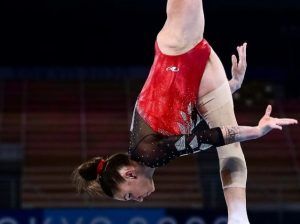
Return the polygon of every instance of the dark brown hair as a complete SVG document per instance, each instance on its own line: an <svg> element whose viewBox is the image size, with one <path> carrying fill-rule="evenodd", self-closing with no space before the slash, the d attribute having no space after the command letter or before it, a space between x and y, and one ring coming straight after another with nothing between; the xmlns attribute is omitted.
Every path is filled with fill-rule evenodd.
<svg viewBox="0 0 300 224"><path fill-rule="evenodd" d="M123 177L118 172L122 167L130 165L131 163L128 155L119 153L111 156L105 160L105 163L101 173L99 175L97 172L97 167L99 163L103 158L101 157L95 157L83 163L73 171L72 176L72 180L79 194L80 193L86 193L92 197L105 195L112 198L117 191L119 190L118 187L119 184L125 181Z"/></svg>

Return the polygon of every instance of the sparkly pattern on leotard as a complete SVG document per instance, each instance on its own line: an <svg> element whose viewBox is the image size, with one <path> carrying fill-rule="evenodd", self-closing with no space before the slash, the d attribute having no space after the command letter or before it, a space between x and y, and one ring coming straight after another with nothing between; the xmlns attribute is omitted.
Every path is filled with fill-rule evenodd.
<svg viewBox="0 0 300 224"><path fill-rule="evenodd" d="M204 120L200 118L199 114L195 112L192 113L193 123L193 129L191 134L177 135L173 135L169 136L154 132L135 110L134 113L131 129L131 138L129 152L131 159L149 167L157 167L164 166L176 158L182 156L195 153L209 148L212 146L216 146L216 147L224 145L224 139L220 128L208 129L208 127Z"/></svg>
<svg viewBox="0 0 300 224"><path fill-rule="evenodd" d="M187 52L181 55L171 56L167 55L160 51L158 44L157 42L155 46L155 58L150 72L146 82L140 94L139 94L133 115L133 119L131 127L131 139L130 143L129 154L132 159L150 167L157 167L165 165L177 157L193 153L210 148L212 145L217 146L224 145L224 140L220 128L209 129L201 117L197 114L195 109L201 81L211 50L209 45L206 40L202 40L193 48Z"/></svg>

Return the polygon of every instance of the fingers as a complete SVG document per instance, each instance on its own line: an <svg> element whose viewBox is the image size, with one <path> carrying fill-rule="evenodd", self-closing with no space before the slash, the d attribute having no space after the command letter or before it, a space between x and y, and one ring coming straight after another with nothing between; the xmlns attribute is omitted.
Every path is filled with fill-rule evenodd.
<svg viewBox="0 0 300 224"><path fill-rule="evenodd" d="M294 119L286 118L277 118L276 123L278 125L282 126L287 125L298 124L298 121Z"/></svg>
<svg viewBox="0 0 300 224"><path fill-rule="evenodd" d="M241 46L238 46L237 49L240 61L241 59L242 61L244 54L244 49L243 48L245 47Z"/></svg>
<svg viewBox="0 0 300 224"><path fill-rule="evenodd" d="M270 105L268 105L266 109L265 116L270 117L270 115L272 111L272 106Z"/></svg>
<svg viewBox="0 0 300 224"><path fill-rule="evenodd" d="M244 47L244 53L246 59L247 51L247 45L246 41L243 45Z"/></svg>
<svg viewBox="0 0 300 224"><path fill-rule="evenodd" d="M239 57L239 65L240 63L245 66L247 65L246 57L246 53L247 43L245 42L242 46L238 46L237 49Z"/></svg>
<svg viewBox="0 0 300 224"><path fill-rule="evenodd" d="M273 125L272 128L275 129L282 130L282 127L279 125Z"/></svg>
<svg viewBox="0 0 300 224"><path fill-rule="evenodd" d="M235 67L239 66L237 64L237 57L234 55L233 54L231 60L232 58L232 65Z"/></svg>

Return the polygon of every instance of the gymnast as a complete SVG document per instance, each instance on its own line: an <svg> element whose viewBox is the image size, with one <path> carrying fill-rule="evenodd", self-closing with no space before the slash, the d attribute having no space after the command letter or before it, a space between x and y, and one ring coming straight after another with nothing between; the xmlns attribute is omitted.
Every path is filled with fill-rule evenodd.
<svg viewBox="0 0 300 224"><path fill-rule="evenodd" d="M205 150L213 146L217 147L220 169L220 175L228 211L228 224L249 224L246 207L246 190L247 168L244 156L239 142L255 139L263 136L274 129L280 129L284 126L298 123L293 119L271 117L272 106L268 106L264 115L256 126L239 126L236 121L231 94L240 88L243 81L247 65L246 58L246 43L237 48L238 58L233 54L232 59L232 79L228 81L222 64L219 58L207 41L203 38L204 28L204 17L202 0L167 0L167 19L155 42L155 55L153 64L148 77L137 99L133 114L129 150L128 154L115 154L106 159L99 157L93 158L77 167L73 173L73 180L79 192L85 192L93 196L104 195L117 200L133 200L141 202L155 190L153 179L155 168L167 165L170 161L182 156Z"/></svg>

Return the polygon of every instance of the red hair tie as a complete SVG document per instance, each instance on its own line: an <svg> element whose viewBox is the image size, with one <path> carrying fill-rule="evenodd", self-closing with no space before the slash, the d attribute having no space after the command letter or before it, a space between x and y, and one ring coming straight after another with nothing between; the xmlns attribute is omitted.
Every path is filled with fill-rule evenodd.
<svg viewBox="0 0 300 224"><path fill-rule="evenodd" d="M97 174L101 174L105 165L106 161L103 159L101 159L97 167Z"/></svg>

